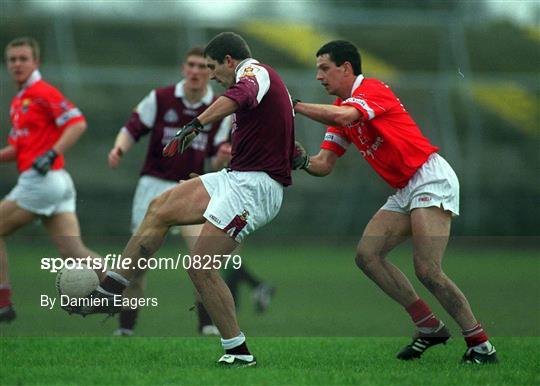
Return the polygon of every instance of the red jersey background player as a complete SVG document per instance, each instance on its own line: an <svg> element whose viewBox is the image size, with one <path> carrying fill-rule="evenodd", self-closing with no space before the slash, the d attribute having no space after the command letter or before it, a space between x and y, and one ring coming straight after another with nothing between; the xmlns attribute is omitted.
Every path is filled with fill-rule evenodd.
<svg viewBox="0 0 540 386"><path fill-rule="evenodd" d="M293 164L293 168L302 168L312 175L325 176L331 172L336 162L352 143L366 160L385 181L397 190L367 224L357 248L356 263L385 293L404 307L418 328L412 342L399 352L398 358L404 360L419 358L428 347L448 341L450 334L449 330L432 312L428 305L419 297L406 277L396 266L386 260L386 254L412 234L414 265L417 277L461 327L468 347L462 360L472 363L491 363L496 361L495 349L475 317L466 298L455 284L442 270L442 260L449 236L452 215L459 215L459 182L450 165L437 153L438 149L423 135L404 107L388 86L379 80L366 78L362 75L360 54L354 45L345 41L331 41L317 51L317 78L328 93L338 97L333 106L295 102L295 112L322 123L329 125L320 152L309 158L300 145Z"/></svg>
<svg viewBox="0 0 540 386"><path fill-rule="evenodd" d="M34 39L25 37L12 40L6 47L5 52L8 70L18 89L17 95L13 98L10 109L12 128L8 141L9 145L0 150L0 162L16 161L20 175L17 184L0 203L0 321L9 321L16 317L11 301L11 290L8 273L7 254L3 238L9 235L24 225L40 217L52 240L63 257L97 257L97 254L86 248L81 239L79 223L76 214L76 193L72 179L64 167L64 153L76 142L86 129L86 121L80 110L51 85L43 80L39 71L39 45Z"/></svg>

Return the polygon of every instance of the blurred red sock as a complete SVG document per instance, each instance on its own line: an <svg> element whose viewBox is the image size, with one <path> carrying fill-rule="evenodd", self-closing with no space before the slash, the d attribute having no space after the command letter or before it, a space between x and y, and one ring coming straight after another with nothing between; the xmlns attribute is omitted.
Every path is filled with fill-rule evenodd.
<svg viewBox="0 0 540 386"><path fill-rule="evenodd" d="M471 329L462 331L462 333L468 347L474 347L479 345L485 342L489 339L487 335L484 331L480 323L479 322L476 326Z"/></svg>
<svg viewBox="0 0 540 386"><path fill-rule="evenodd" d="M11 289L8 287L4 287L0 288L0 308L2 308L10 305L11 303Z"/></svg>
<svg viewBox="0 0 540 386"><path fill-rule="evenodd" d="M439 328L440 324L440 320L436 318L430 308L422 299L418 299L418 300L406 307L405 308L407 312L408 312L417 328L424 328L435 329Z"/></svg>

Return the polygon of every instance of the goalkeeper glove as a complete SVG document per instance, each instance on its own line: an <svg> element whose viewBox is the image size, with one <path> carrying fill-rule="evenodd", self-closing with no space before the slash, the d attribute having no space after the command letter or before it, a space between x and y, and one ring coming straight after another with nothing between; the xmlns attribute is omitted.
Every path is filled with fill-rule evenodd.
<svg viewBox="0 0 540 386"><path fill-rule="evenodd" d="M40 175L46 175L50 169L54 161L58 155L55 150L51 149L42 155L36 158L31 167L36 170Z"/></svg>
<svg viewBox="0 0 540 386"><path fill-rule="evenodd" d="M203 126L197 118L195 118L190 122L182 127L176 134L167 144L164 148L162 154L166 157L172 157L178 153L182 153L188 148L190 144L203 128Z"/></svg>
<svg viewBox="0 0 540 386"><path fill-rule="evenodd" d="M303 169L307 170L310 164L309 156L308 156L307 152L301 143L297 141L295 141L295 147L293 155L292 165L292 169L294 170Z"/></svg>

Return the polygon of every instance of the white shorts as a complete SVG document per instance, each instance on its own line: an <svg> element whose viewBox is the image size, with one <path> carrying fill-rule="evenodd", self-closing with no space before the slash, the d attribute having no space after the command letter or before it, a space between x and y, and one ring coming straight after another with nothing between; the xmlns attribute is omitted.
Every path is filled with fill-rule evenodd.
<svg viewBox="0 0 540 386"><path fill-rule="evenodd" d="M279 212L283 196L283 186L264 172L254 172L230 171L225 169L218 172L206 174L200 177L211 198L204 216L210 223L223 230L239 243L248 235L271 221Z"/></svg>
<svg viewBox="0 0 540 386"><path fill-rule="evenodd" d="M414 209L434 206L442 208L451 212L455 216L459 216L459 181L454 171L445 159L437 153L433 153L428 159L417 171L409 181L407 185L388 198L387 202L380 209L409 214Z"/></svg>
<svg viewBox="0 0 540 386"><path fill-rule="evenodd" d="M147 175L143 175L139 180L136 189L133 201L132 210L131 230L134 234L142 222L149 206L153 199L166 191L177 186L178 182L163 179Z"/></svg>
<svg viewBox="0 0 540 386"><path fill-rule="evenodd" d="M5 198L6 200L15 201L18 206L31 212L39 215L50 216L54 214L68 212L75 212L76 208L76 191L72 180L68 172L63 169L49 171L46 175L43 176L33 169L29 169L20 174L16 185Z"/></svg>

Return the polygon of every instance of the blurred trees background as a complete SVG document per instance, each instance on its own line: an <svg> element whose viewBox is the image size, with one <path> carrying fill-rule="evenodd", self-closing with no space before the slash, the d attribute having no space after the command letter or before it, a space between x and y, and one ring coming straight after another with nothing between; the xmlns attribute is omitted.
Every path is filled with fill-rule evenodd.
<svg viewBox="0 0 540 386"><path fill-rule="evenodd" d="M275 67L282 75L292 95L306 101L328 103L332 101L315 79L315 51L326 41L336 38L348 39L358 46L362 55L364 74L384 80L391 86L427 136L437 145L460 177L462 214L454 223L454 235L538 235L540 209L540 125L539 98L540 30L537 25L522 24L493 17L484 2L436 1L394 1L262 2L210 3L214 9L181 2L120 2L93 4L89 2L35 2L3 1L1 7L0 42L3 46L14 37L28 35L38 38L42 47L43 77L59 88L82 109L89 121L89 131L68 155L67 169L71 172L78 190L78 209L84 232L92 235L128 233L132 196L146 149L145 140L127 154L119 170L108 170L106 159L115 137L134 107L150 89L176 82L180 79L179 65L186 50L193 45L204 45L215 33L231 29L243 35L251 46L254 57ZM392 192L375 174L352 146L330 177L318 179L296 172L294 186L287 189L282 211L264 233L306 236L358 235L370 217ZM3 64L1 74L1 145L5 146L10 127L9 104L16 91ZM300 116L296 118L297 136L313 153L317 151L325 128ZM14 164L0 165L0 194L5 196L16 182L17 175ZM212 82L213 89L222 93L220 86Z"/></svg>

